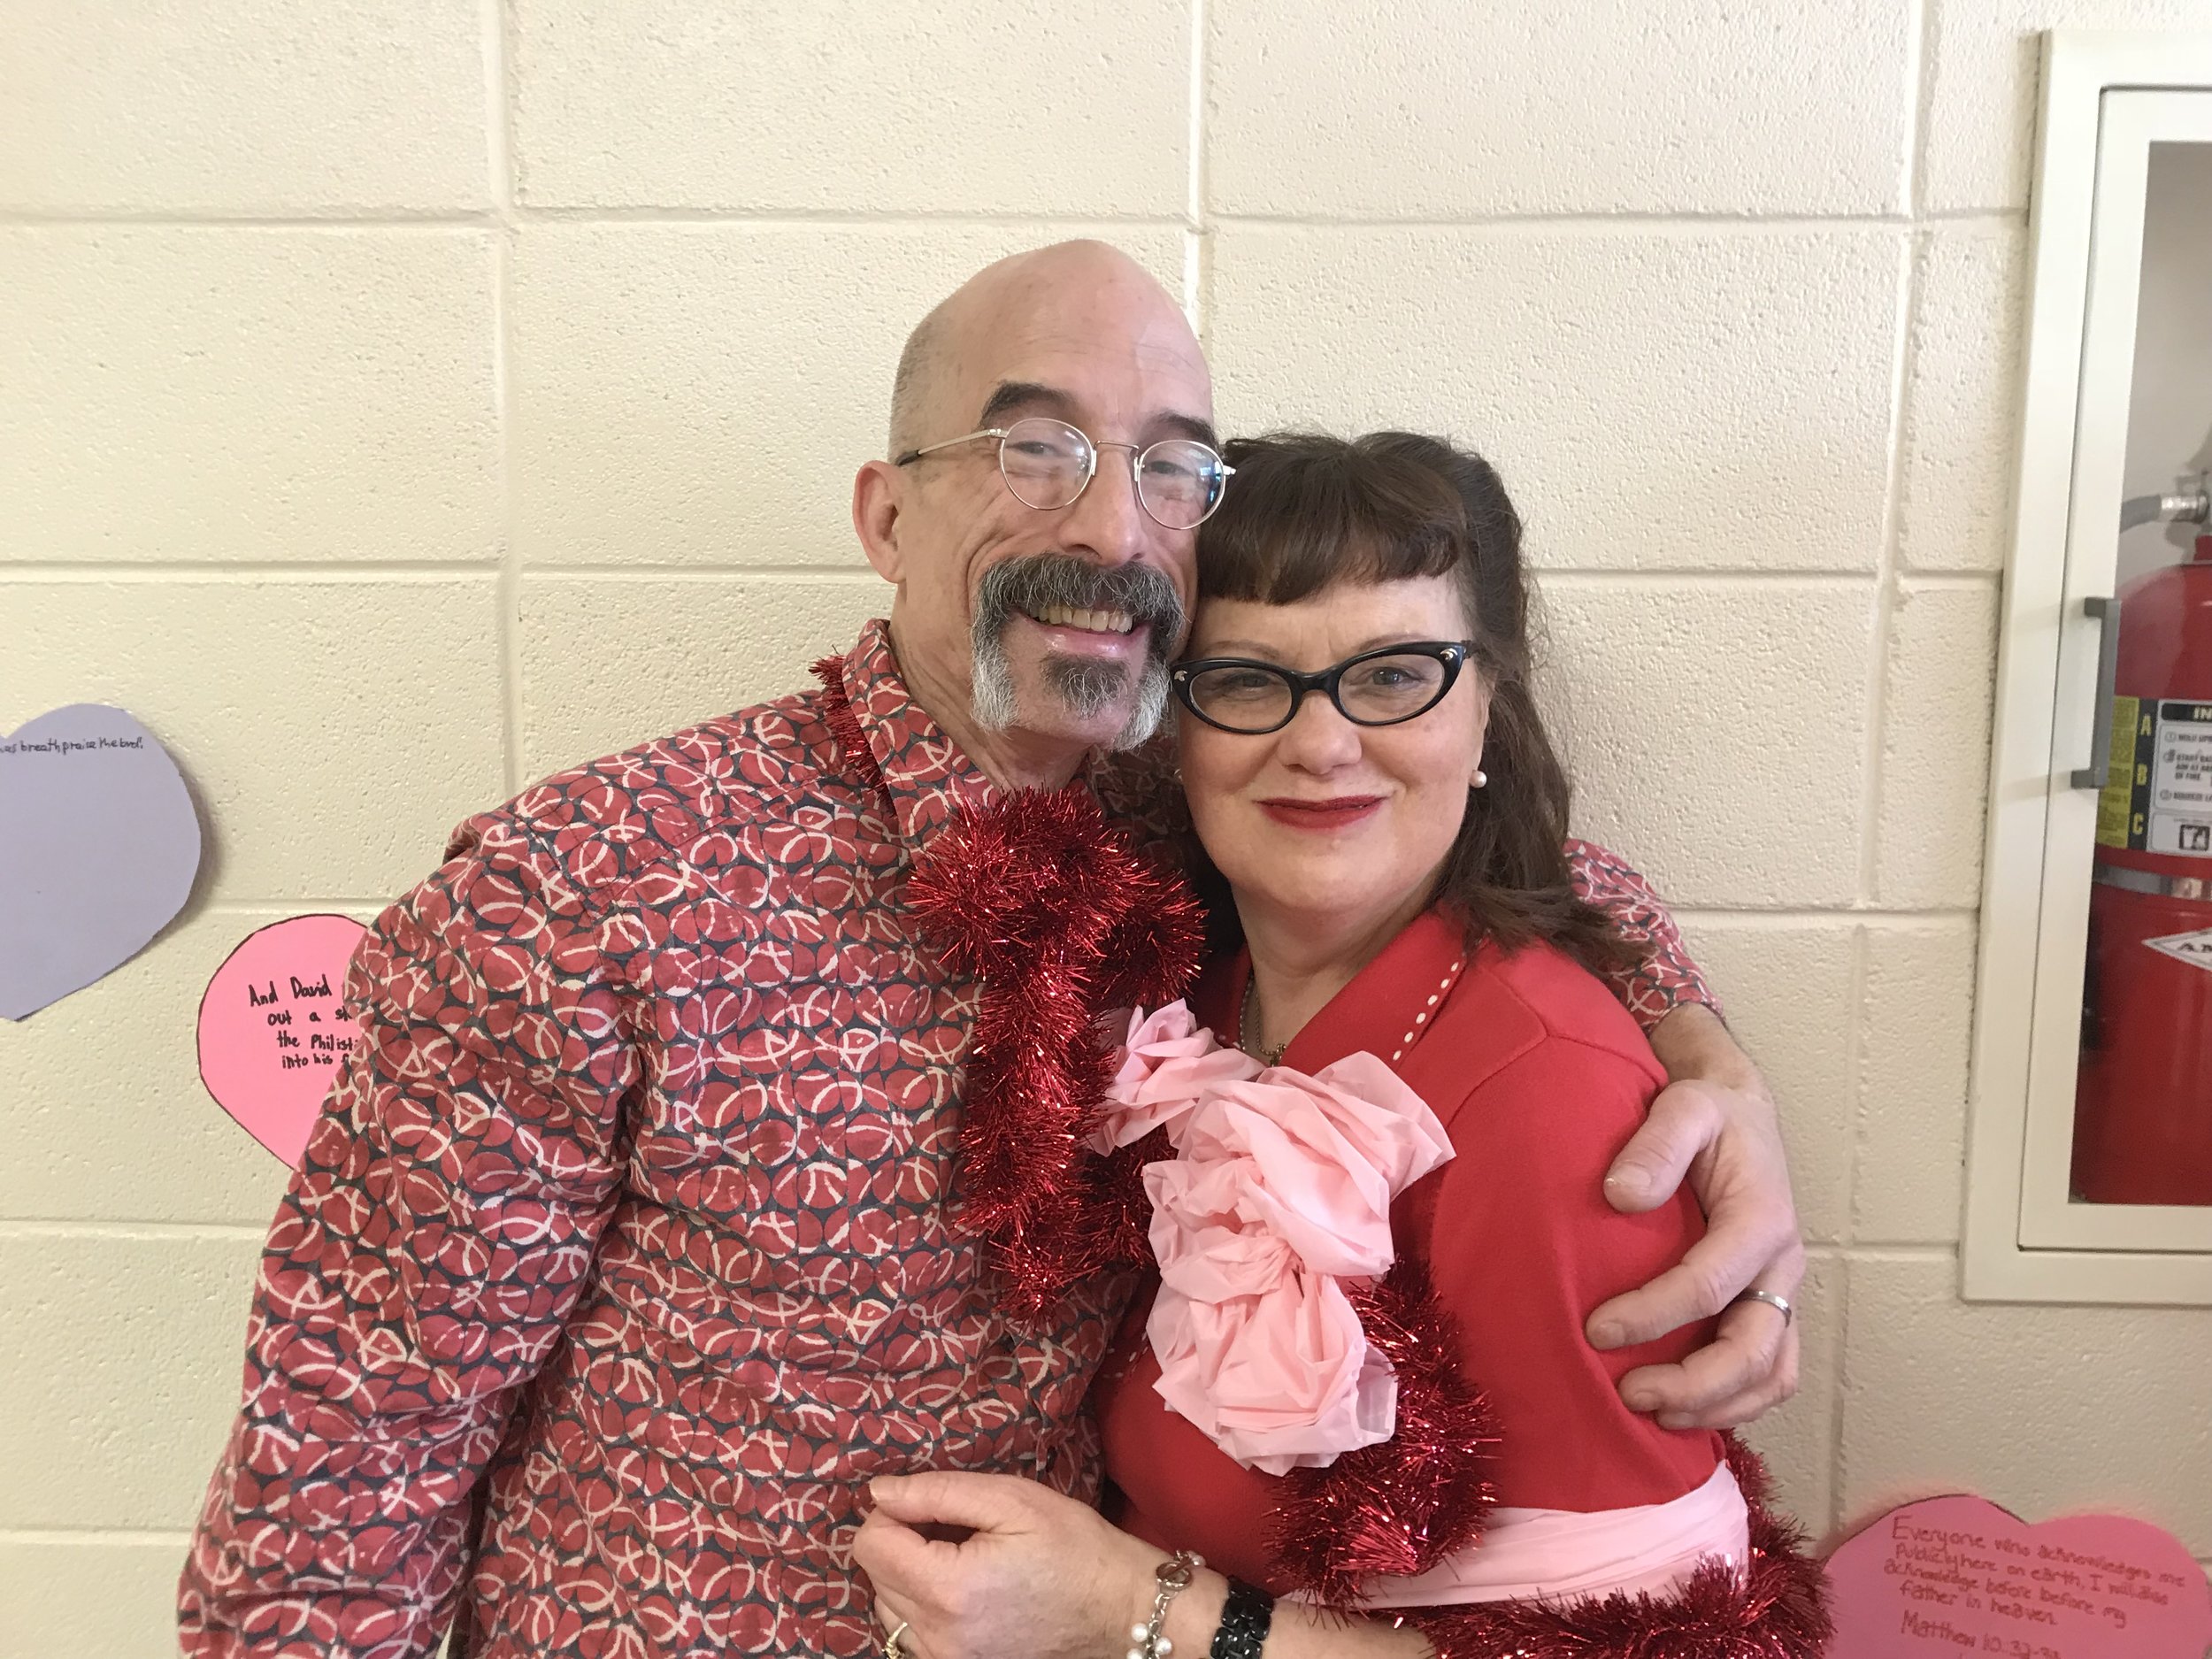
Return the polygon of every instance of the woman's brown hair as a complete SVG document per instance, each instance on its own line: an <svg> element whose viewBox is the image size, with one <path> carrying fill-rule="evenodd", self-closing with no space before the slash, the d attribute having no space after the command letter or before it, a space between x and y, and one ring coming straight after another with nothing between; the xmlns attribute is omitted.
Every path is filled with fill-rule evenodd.
<svg viewBox="0 0 2212 1659"><path fill-rule="evenodd" d="M1462 918L1471 942L1486 937L1508 949L1538 940L1553 944L1599 972L1635 957L1603 913L1576 896L1565 853L1571 789L1530 691L1529 595L1521 554L1521 522L1494 468L1480 457L1430 436L1386 430L1349 441L1312 433L1284 433L1229 443L1225 456L1236 472L1220 508L1200 529L1197 548L1198 596L1286 605L1338 587L1447 575L1455 578L1468 618L1473 662L1491 688L1482 764L1489 784L1470 795L1469 809L1440 875L1435 899ZM1193 860L1221 945L1233 944L1239 931L1225 883L1200 850Z"/></svg>

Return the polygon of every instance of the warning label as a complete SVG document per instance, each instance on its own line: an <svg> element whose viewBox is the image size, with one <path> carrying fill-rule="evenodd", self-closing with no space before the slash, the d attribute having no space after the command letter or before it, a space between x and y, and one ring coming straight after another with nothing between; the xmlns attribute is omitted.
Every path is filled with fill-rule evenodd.
<svg viewBox="0 0 2212 1659"><path fill-rule="evenodd" d="M2212 859L2212 703L2114 697L2112 758L2105 788L2100 797L2096 840L2105 847Z"/></svg>
<svg viewBox="0 0 2212 1659"><path fill-rule="evenodd" d="M2150 948L2208 972L2212 972L2212 928L2186 933L2148 939L2144 941Z"/></svg>

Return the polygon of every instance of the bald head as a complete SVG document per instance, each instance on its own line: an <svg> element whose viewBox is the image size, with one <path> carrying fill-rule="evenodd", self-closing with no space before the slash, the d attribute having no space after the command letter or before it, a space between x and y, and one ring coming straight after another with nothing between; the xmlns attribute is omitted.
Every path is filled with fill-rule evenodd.
<svg viewBox="0 0 2212 1659"><path fill-rule="evenodd" d="M1011 256L985 267L931 311L912 331L901 355L894 383L888 447L892 457L969 430L995 378L990 365L1017 343L1125 342L1132 351L1205 375L1202 355L1179 306L1143 267L1119 250L1096 240L1074 240Z"/></svg>

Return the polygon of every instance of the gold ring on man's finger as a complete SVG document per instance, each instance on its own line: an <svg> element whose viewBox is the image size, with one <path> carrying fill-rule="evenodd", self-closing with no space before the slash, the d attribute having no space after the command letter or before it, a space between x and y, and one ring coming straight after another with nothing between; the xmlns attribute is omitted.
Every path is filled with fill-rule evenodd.
<svg viewBox="0 0 2212 1659"><path fill-rule="evenodd" d="M883 1659L904 1659L902 1641L910 1625L910 1621L902 1620L886 1639L882 1648Z"/></svg>

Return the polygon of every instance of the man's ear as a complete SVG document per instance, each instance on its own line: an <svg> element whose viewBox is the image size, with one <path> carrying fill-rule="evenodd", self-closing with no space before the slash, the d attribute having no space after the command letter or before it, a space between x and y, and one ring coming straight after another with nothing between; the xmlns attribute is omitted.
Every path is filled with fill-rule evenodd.
<svg viewBox="0 0 2212 1659"><path fill-rule="evenodd" d="M864 462L855 477L852 503L853 526L871 565L887 580L897 585L903 579L904 562L899 541L899 522L903 480L893 464L880 459Z"/></svg>

